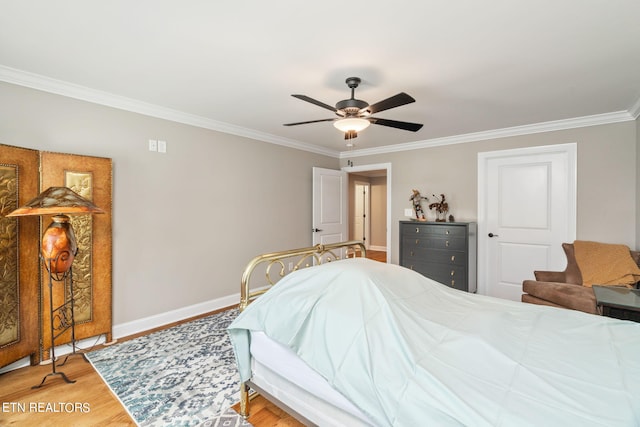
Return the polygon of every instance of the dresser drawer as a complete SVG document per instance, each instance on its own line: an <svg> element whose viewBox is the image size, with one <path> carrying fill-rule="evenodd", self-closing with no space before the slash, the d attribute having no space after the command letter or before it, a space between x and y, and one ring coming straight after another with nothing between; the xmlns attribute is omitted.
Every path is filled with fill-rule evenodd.
<svg viewBox="0 0 640 427"><path fill-rule="evenodd" d="M407 237L414 235L451 236L457 236L462 237L466 236L467 231L465 226L445 225L421 224L403 224L403 229L402 234Z"/></svg>
<svg viewBox="0 0 640 427"><path fill-rule="evenodd" d="M463 266L467 266L467 252L450 250L448 251L429 248L418 247L414 245L406 244L403 247L403 258L408 262L423 262L428 259L430 262L449 265Z"/></svg>
<svg viewBox="0 0 640 427"><path fill-rule="evenodd" d="M453 250L464 251L467 245L465 237L440 237L425 235L420 236L414 236L404 239L405 248L415 247L413 248L436 249Z"/></svg>
<svg viewBox="0 0 640 427"><path fill-rule="evenodd" d="M466 268L457 266L449 266L442 264L419 262L414 263L409 263L402 265L421 274L431 279L448 286L457 289L468 291Z"/></svg>

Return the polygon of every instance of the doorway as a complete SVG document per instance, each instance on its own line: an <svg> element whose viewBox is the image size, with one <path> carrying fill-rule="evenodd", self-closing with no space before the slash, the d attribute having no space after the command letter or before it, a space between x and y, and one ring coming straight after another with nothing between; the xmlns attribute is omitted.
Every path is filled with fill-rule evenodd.
<svg viewBox="0 0 640 427"><path fill-rule="evenodd" d="M391 163L344 167L342 171L347 172L349 179L349 201L348 205L349 215L349 235L350 239L364 240L368 255L373 259L389 263L391 255L391 228L390 224L391 216ZM364 217L357 218L360 214L359 207L356 207L356 199L360 199L364 203L369 205L362 208L367 210ZM365 185L368 191L365 200L361 191ZM358 237L362 234L361 229L364 233L364 239Z"/></svg>

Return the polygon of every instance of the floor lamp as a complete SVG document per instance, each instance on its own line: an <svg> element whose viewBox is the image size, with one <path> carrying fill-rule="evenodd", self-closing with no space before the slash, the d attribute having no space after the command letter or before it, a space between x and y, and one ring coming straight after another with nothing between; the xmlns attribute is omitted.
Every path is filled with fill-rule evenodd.
<svg viewBox="0 0 640 427"><path fill-rule="evenodd" d="M50 323L52 372L44 377L41 383L33 388L40 388L49 376L60 375L67 383L74 383L64 373L56 371L55 340L70 329L73 349L72 355L76 353L75 340L74 297L72 265L78 250L75 236L69 215L98 214L105 212L86 199L66 187L50 187L25 205L11 212L6 216L30 216L53 215L52 222L44 232L42 238L40 252L40 258L43 263L48 274L49 292ZM53 281L69 283L69 294L64 303L57 307L53 305Z"/></svg>

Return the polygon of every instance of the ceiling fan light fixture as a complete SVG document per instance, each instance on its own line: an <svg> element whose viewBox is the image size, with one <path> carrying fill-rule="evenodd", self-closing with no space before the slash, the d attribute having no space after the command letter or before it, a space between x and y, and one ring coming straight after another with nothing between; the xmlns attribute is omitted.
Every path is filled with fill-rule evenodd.
<svg viewBox="0 0 640 427"><path fill-rule="evenodd" d="M334 127L345 133L351 131L355 132L359 132L367 128L371 124L367 119L351 117L349 118L340 119L334 122Z"/></svg>
<svg viewBox="0 0 640 427"><path fill-rule="evenodd" d="M358 137L357 132L354 130L349 130L344 133L344 139L348 141L352 140L353 139Z"/></svg>
<svg viewBox="0 0 640 427"><path fill-rule="evenodd" d="M372 123L378 125L415 132L422 128L422 124L380 118L372 116L380 112L415 102L414 98L403 92L382 100L373 104L355 98L355 90L362 81L357 77L348 77L345 82L351 90L351 97L340 101L333 106L304 95L295 94L291 96L333 112L339 117L283 124L286 126L291 126L323 122L332 122L336 128L344 133L345 140L350 141L357 137L359 132L365 129Z"/></svg>

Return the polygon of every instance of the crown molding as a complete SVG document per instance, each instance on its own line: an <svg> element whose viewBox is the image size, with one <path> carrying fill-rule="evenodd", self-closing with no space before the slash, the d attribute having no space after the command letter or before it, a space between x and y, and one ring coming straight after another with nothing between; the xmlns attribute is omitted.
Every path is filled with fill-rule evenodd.
<svg viewBox="0 0 640 427"><path fill-rule="evenodd" d="M125 97L32 73L0 65L0 81L14 84L64 96L101 105L180 123L270 143L336 158L339 158L339 151L273 135L183 112Z"/></svg>
<svg viewBox="0 0 640 427"><path fill-rule="evenodd" d="M383 154L449 145L481 141L486 140L540 133L622 122L635 120L639 115L633 115L630 111L615 112L540 123L499 129L458 135L400 144L391 145L373 148L344 151L339 154L341 159L378 154ZM640 99L635 106L640 110Z"/></svg>
<svg viewBox="0 0 640 427"><path fill-rule="evenodd" d="M269 134L152 104L36 74L0 65L0 81L14 84L131 112L216 131L332 157L341 159L397 152L501 138L606 124L636 120L640 115L640 97L629 110L575 118L459 135L365 149L338 151L319 146Z"/></svg>

